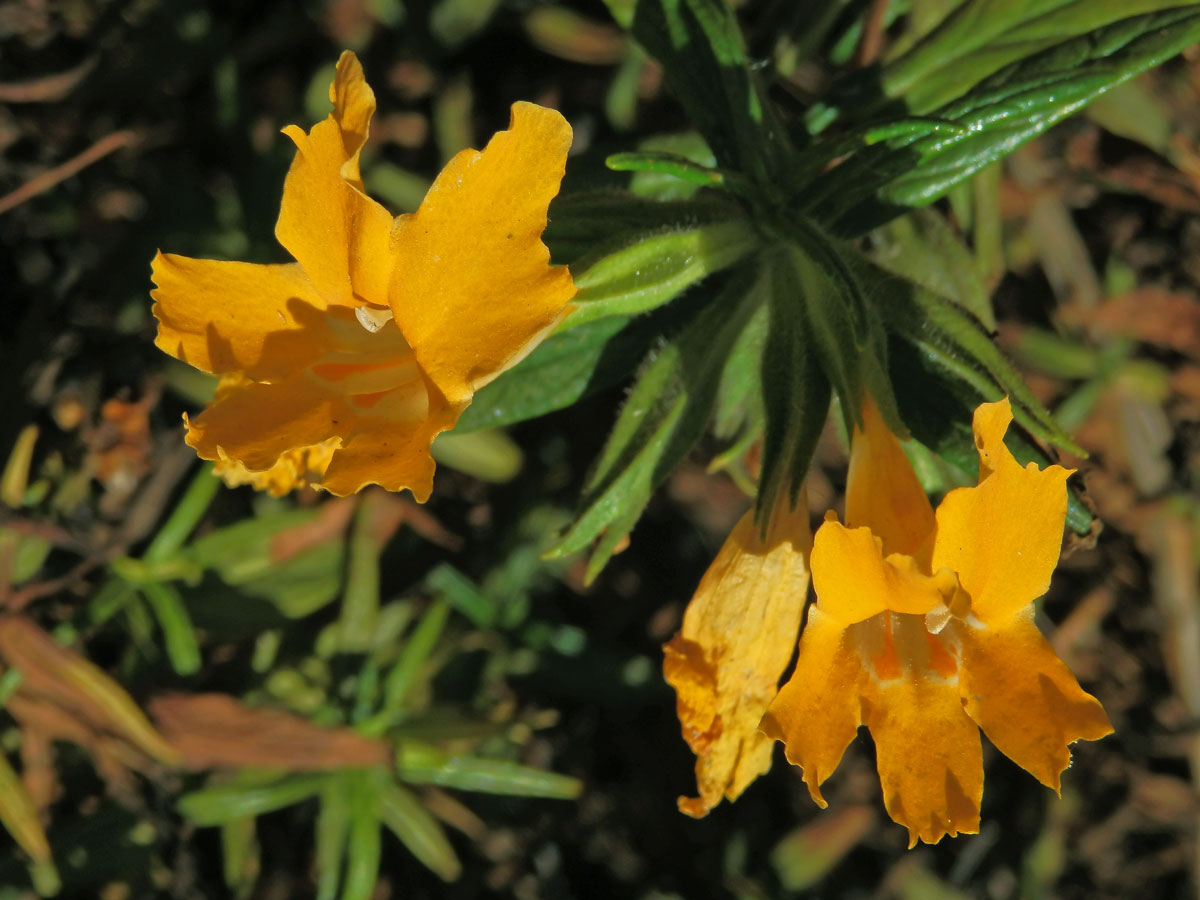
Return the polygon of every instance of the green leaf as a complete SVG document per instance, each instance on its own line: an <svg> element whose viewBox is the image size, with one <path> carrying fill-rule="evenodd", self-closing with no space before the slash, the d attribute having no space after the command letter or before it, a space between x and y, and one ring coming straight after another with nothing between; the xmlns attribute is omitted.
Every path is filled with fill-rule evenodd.
<svg viewBox="0 0 1200 900"><path fill-rule="evenodd" d="M985 329L964 310L910 282L881 276L885 286L878 307L890 330L919 348L926 358L952 377L968 385L984 400L995 401L1006 395L1010 397L1015 417L1020 424L1041 439L1079 456L1087 455L1034 397L1024 380L994 343Z"/></svg>
<svg viewBox="0 0 1200 900"><path fill-rule="evenodd" d="M444 787L495 794L563 799L576 799L584 787L578 779L521 765L503 760L489 759L466 755L450 755L428 745L410 741L400 741L396 751L396 773L401 780L413 784L432 784Z"/></svg>
<svg viewBox="0 0 1200 900"><path fill-rule="evenodd" d="M821 365L801 296L797 293L791 254L787 248L782 247L767 256L770 321L761 362L761 379L765 421L761 471L755 513L764 527L772 510L784 496L794 506L828 413L831 395L830 383Z"/></svg>
<svg viewBox="0 0 1200 900"><path fill-rule="evenodd" d="M934 293L955 303L975 316L989 331L995 329L994 315L989 294L974 256L937 210L921 209L896 219L872 233L873 251L871 255L874 262L886 270L921 285Z"/></svg>
<svg viewBox="0 0 1200 900"><path fill-rule="evenodd" d="M720 192L705 191L687 199L649 199L628 191L610 190L594 190L561 195L551 204L549 223L543 235L554 262L574 264L583 256L601 245L626 246L635 241L637 236L731 220L742 215L740 205Z"/></svg>
<svg viewBox="0 0 1200 900"><path fill-rule="evenodd" d="M369 900L375 893L382 853L381 826L383 802L380 793L380 785L387 777L381 773L361 770L345 775L349 796L349 819L347 841L346 870L340 900Z"/></svg>
<svg viewBox="0 0 1200 900"><path fill-rule="evenodd" d="M787 168L790 147L784 130L775 118L774 109L750 68L742 40L740 28L731 6L720 0L638 0L631 25L634 37L662 64L668 82L693 123L709 143L720 165L740 172L759 185L768 186Z"/></svg>
<svg viewBox="0 0 1200 900"><path fill-rule="evenodd" d="M58 878L54 865L50 847L36 807L20 778L9 762L5 754L0 751L0 822L23 851L28 855L43 881L43 885L54 890L42 891L43 896L57 892Z"/></svg>
<svg viewBox="0 0 1200 900"><path fill-rule="evenodd" d="M384 823L418 860L442 879L447 882L456 880L461 873L461 865L441 826L410 791L391 781L376 780L380 814Z"/></svg>
<svg viewBox="0 0 1200 900"><path fill-rule="evenodd" d="M670 152L641 150L637 152L623 152L610 155L606 160L607 167L614 171L642 172L663 174L696 186L720 187L724 185L726 175L720 170L696 163L685 157Z"/></svg>
<svg viewBox="0 0 1200 900"><path fill-rule="evenodd" d="M586 485L582 511L563 539L546 553L550 558L581 550L602 534L588 564L585 579L592 580L635 524L653 492L698 441L711 415L721 372L732 345L762 299L761 281L757 266L746 266L732 273L722 294L695 316L679 336L652 353L622 411Z"/></svg>
<svg viewBox="0 0 1200 900"><path fill-rule="evenodd" d="M458 421L454 431L466 432L506 425L532 418L569 406L588 394L608 386L627 376L644 353L653 336L644 326L631 325L628 317L609 317L549 337L518 365L481 390Z"/></svg>
<svg viewBox="0 0 1200 900"><path fill-rule="evenodd" d="M256 821L253 817L229 821L221 825L222 865L225 883L230 889L234 897L243 898L250 894L261 866L261 848L256 836Z"/></svg>
<svg viewBox="0 0 1200 900"><path fill-rule="evenodd" d="M716 167L716 158L702 136L694 131L651 136L641 141L638 146L639 151L650 153L666 153L685 158L691 163L710 170ZM702 185L688 182L669 173L650 170L635 171L630 181L629 190L638 196L661 201L687 199L695 196Z"/></svg>
<svg viewBox="0 0 1200 900"><path fill-rule="evenodd" d="M646 312L671 300L708 275L734 265L762 243L759 234L747 220L741 219L641 236L630 244L579 263L574 278L578 293L572 302L576 307L561 327L567 331L600 318L614 315L627 316Z"/></svg>
<svg viewBox="0 0 1200 900"><path fill-rule="evenodd" d="M881 75L883 90L887 97L902 98L909 109L915 112L929 111L963 94L970 87L1009 64L1060 44L1066 39L1087 36L1136 15L1156 13L1180 6L1179 0L972 0L959 6L941 24L903 54L886 64Z"/></svg>
<svg viewBox="0 0 1200 900"><path fill-rule="evenodd" d="M896 216L903 208L927 205L961 181L1003 157L1113 87L1170 57L1200 39L1200 14L1194 6L1130 18L1016 62L977 85L969 94L937 111L937 117L955 122L965 130L959 134L898 138L858 153L804 189L796 199L797 206L813 219L827 223L832 233L854 237Z"/></svg>
<svg viewBox="0 0 1200 900"><path fill-rule="evenodd" d="M246 784L230 784L208 787L187 794L178 799L179 812L198 826L211 826L249 817L254 817L300 803L317 794L323 787L330 776L326 774L292 774L266 783Z"/></svg>
<svg viewBox="0 0 1200 900"><path fill-rule="evenodd" d="M345 545L342 539L326 541L307 551L280 562L273 550L276 538L282 533L314 522L321 514L319 509L285 511L245 520L207 534L193 541L183 553L186 558L215 572L226 584L237 588L240 593L269 601L284 615L293 618L303 617L334 599L341 587Z"/></svg>
<svg viewBox="0 0 1200 900"><path fill-rule="evenodd" d="M717 393L713 424L713 435L722 440L733 440L739 431L757 436L762 424L762 385L761 374L763 353L767 338L770 315L769 304L762 304L752 315L738 337L723 367Z"/></svg>
<svg viewBox="0 0 1200 900"><path fill-rule="evenodd" d="M201 654L194 626L182 597L173 584L150 581L139 586L162 632L168 660L176 673L185 676L195 674L201 668Z"/></svg>
<svg viewBox="0 0 1200 900"><path fill-rule="evenodd" d="M339 647L344 652L364 652L371 647L380 601L380 555L383 548L381 541L377 538L374 520L381 500L379 492L368 492L359 500L348 545L347 575L338 622Z"/></svg>
<svg viewBox="0 0 1200 900"><path fill-rule="evenodd" d="M347 774L339 773L329 779L320 792L320 806L315 827L315 865L317 876L317 900L336 900L341 879L341 873L349 833L350 811L350 790Z"/></svg>

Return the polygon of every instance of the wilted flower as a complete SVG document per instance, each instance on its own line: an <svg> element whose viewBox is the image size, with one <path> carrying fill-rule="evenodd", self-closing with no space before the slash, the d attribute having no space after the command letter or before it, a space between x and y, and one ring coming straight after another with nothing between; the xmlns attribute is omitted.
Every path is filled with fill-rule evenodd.
<svg viewBox="0 0 1200 900"><path fill-rule="evenodd" d="M1058 560L1067 505L1065 482L1071 472L1058 466L1019 465L1002 441L1012 417L1008 400L980 405L972 423L980 459L979 486L950 491L934 513L899 443L868 400L862 431L855 430L847 488L846 527L830 512L816 535L811 560L816 600L800 640L797 669L772 704L762 726L767 734L784 742L788 760L800 766L814 801L826 806L819 787L835 769L860 724L866 724L874 738L885 803L891 817L909 829L910 844L978 831L983 782L980 728L1003 753L1055 791L1070 760L1069 744L1078 739L1096 740L1113 730L1097 699L1084 692L1035 625L1033 601L1045 592Z"/></svg>
<svg viewBox="0 0 1200 900"><path fill-rule="evenodd" d="M482 152L467 149L448 162L415 214L395 217L365 194L358 164L376 102L353 53L340 58L330 94L335 110L308 133L293 125L284 130L298 148L285 184L275 236L297 261L279 266L203 260L159 253L153 263L159 348L200 369L225 376L215 401L188 423L187 441L205 459L217 460L226 477L279 492L308 482L341 496L373 483L428 499L434 468L429 448L435 435L453 426L478 389L521 359L564 317L575 288L566 267L552 267L542 237L550 201L558 192L572 131L560 113L528 103L513 104L510 130L497 133Z"/></svg>
<svg viewBox="0 0 1200 900"><path fill-rule="evenodd" d="M681 631L665 646L664 676L677 692L677 709L684 737L697 757L696 769L699 797L679 799L679 810L696 817L704 816L725 797L733 801L771 764L773 742L757 728L778 689L779 681L795 647L809 581L808 560L812 540L806 502L792 509L785 500L776 507L763 536L750 511L746 513L730 534L700 584L686 611Z"/></svg>

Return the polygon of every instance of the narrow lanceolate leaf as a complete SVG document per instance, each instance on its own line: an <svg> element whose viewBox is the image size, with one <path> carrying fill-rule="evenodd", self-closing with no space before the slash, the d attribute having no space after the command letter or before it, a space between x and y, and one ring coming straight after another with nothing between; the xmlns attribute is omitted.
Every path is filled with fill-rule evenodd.
<svg viewBox="0 0 1200 900"><path fill-rule="evenodd" d="M987 288L974 255L954 232L940 212L932 209L921 209L894 220L872 234L873 250L871 257L875 263L888 271L917 283L934 293L955 303L969 312L991 331L995 328L994 314Z"/></svg>
<svg viewBox="0 0 1200 900"><path fill-rule="evenodd" d="M798 295L788 250L781 248L767 258L770 320L761 363L761 378L765 420L761 473L758 490L756 515L764 525L779 499L785 496L794 504L797 499L819 437L824 427L831 399L830 382L818 360L814 337L808 323L802 298Z"/></svg>
<svg viewBox="0 0 1200 900"><path fill-rule="evenodd" d="M349 772L336 775L330 778L320 792L320 806L315 827L315 865L317 877L317 900L336 900L349 832L350 810L350 786L348 782L357 773Z"/></svg>
<svg viewBox="0 0 1200 900"><path fill-rule="evenodd" d="M723 294L707 305L677 337L651 355L625 405L586 486L582 513L549 555L558 556L580 550L601 537L587 568L586 578L592 580L636 522L654 490L699 440L710 418L722 368L736 338L762 300L762 283L755 265L733 272Z"/></svg>
<svg viewBox="0 0 1200 900"><path fill-rule="evenodd" d="M713 149L719 164L742 173L758 184L768 186L786 167L789 151L787 138L748 63L739 25L730 6L721 0L638 0L631 23L634 36L663 66L668 82L693 123Z"/></svg>
<svg viewBox="0 0 1200 900"><path fill-rule="evenodd" d="M931 110L961 95L973 85L1011 63L1047 49L1071 38L1084 36L1139 14L1151 14L1183 5L1177 0L971 0L958 6L936 29L884 66L881 78L885 96L903 99L910 110L918 113Z"/></svg>
<svg viewBox="0 0 1200 900"><path fill-rule="evenodd" d="M582 783L577 779L555 773L543 771L503 760L488 759L466 755L450 755L425 744L405 740L398 747L396 753L396 775L409 784L433 784L438 786L496 794L564 799L576 799L582 791Z"/></svg>
<svg viewBox="0 0 1200 900"><path fill-rule="evenodd" d="M37 865L52 866L51 850L36 807L17 774L4 754L0 752L0 822L18 844Z"/></svg>
<svg viewBox="0 0 1200 900"><path fill-rule="evenodd" d="M1194 5L1125 19L1093 33L1069 40L1007 66L974 87L969 93L936 111L937 117L961 125L963 132L900 138L861 151L801 192L796 202L811 218L828 223L832 232L845 236L858 235L896 216L903 208L927 205L961 181L1004 156L1113 87L1180 52L1200 38L1200 13Z"/></svg>
<svg viewBox="0 0 1200 900"><path fill-rule="evenodd" d="M910 282L881 275L881 300L877 307L891 331L920 349L926 358L954 378L967 384L984 400L997 400L1006 395L1011 399L1015 419L1032 434L1060 448L1081 456L1087 455L1058 424L1033 395L1024 380L994 343L985 329L966 311Z"/></svg>
<svg viewBox="0 0 1200 900"><path fill-rule="evenodd" d="M758 234L746 218L674 230L638 238L633 243L579 264L573 272L578 294L571 300L575 308L562 327L565 331L603 317L644 313L671 300L710 274L731 266L751 253L762 242Z"/></svg>
<svg viewBox="0 0 1200 900"><path fill-rule="evenodd" d="M231 784L209 787L184 795L178 802L180 813L197 825L208 826L276 811L306 800L320 792L330 776L322 774L297 774L260 784Z"/></svg>
<svg viewBox="0 0 1200 900"><path fill-rule="evenodd" d="M680 155L661 151L640 151L638 152L624 152L611 155L606 159L606 166L613 171L648 172L667 175L693 185L719 187L725 183L725 174L720 170L699 164Z"/></svg>
<svg viewBox="0 0 1200 900"><path fill-rule="evenodd" d="M161 629L168 658L174 671L180 675L191 675L200 670L201 656L195 629L179 591L170 583L149 581L141 586L142 592Z"/></svg>
<svg viewBox="0 0 1200 900"><path fill-rule="evenodd" d="M382 853L381 830L382 804L380 794L380 782L384 776L371 771L360 771L348 775L346 779L349 789L349 820L345 875L341 895L342 900L370 900L375 892Z"/></svg>
<svg viewBox="0 0 1200 900"><path fill-rule="evenodd" d="M761 431L762 419L762 359L767 337L770 318L769 304L763 304L755 311L737 339L723 368L717 394L712 433L719 439L739 444L748 439L755 439Z"/></svg>
<svg viewBox="0 0 1200 900"><path fill-rule="evenodd" d="M455 881L461 873L461 865L441 826L425 808L413 793L393 782L377 782L379 810L383 822L419 861L445 881Z"/></svg>
<svg viewBox="0 0 1200 900"><path fill-rule="evenodd" d="M550 211L550 220L543 237L556 263L574 265L580 258L600 245L617 241L626 246L635 236L729 220L740 216L739 207L733 199L709 190L688 199L653 199L645 194L619 190L594 190L567 194L555 199Z"/></svg>
<svg viewBox="0 0 1200 900"><path fill-rule="evenodd" d="M481 390L459 420L454 431L463 432L506 425L532 418L569 406L589 393L609 386L626 377L645 353L654 336L649 330L627 317L612 316L551 336L518 365Z"/></svg>

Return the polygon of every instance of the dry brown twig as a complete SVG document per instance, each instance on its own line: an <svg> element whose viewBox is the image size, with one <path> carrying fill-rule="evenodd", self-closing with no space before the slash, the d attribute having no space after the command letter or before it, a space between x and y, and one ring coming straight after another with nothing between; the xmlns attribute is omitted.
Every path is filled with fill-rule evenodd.
<svg viewBox="0 0 1200 900"><path fill-rule="evenodd" d="M110 133L73 158L34 177L13 191L0 198L0 216L39 194L49 190L115 151L133 146L141 140L139 134L130 128Z"/></svg>

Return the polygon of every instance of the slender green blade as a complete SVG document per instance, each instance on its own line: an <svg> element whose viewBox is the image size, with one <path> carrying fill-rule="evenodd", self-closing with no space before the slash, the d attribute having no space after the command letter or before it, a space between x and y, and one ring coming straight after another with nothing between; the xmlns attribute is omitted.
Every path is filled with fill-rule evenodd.
<svg viewBox="0 0 1200 900"><path fill-rule="evenodd" d="M503 760L488 759L467 755L449 755L429 745L403 740L396 749L396 773L401 780L413 784L432 784L445 787L495 794L562 799L576 799L584 786L578 779L521 765Z"/></svg>
<svg viewBox="0 0 1200 900"><path fill-rule="evenodd" d="M461 865L442 828L412 792L393 782L378 784L379 808L383 822L420 862L445 881L455 881L461 873Z"/></svg>
<svg viewBox="0 0 1200 900"><path fill-rule="evenodd" d="M329 776L324 774L294 774L261 784L231 784L208 787L186 794L178 800L179 811L196 825L210 826L249 817L253 817L288 807L304 801L320 792Z"/></svg>

